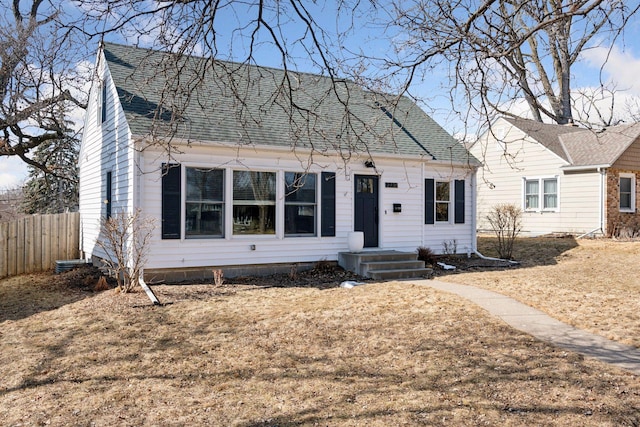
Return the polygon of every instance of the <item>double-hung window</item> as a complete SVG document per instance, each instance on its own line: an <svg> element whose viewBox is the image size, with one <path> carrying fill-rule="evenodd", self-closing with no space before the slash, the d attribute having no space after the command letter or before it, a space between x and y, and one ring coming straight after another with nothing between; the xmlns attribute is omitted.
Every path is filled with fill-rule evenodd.
<svg viewBox="0 0 640 427"><path fill-rule="evenodd" d="M237 235L254 234L275 234L276 212L276 172L244 171L233 171L233 234Z"/></svg>
<svg viewBox="0 0 640 427"><path fill-rule="evenodd" d="M436 181L435 186L435 218L436 222L449 222L449 216L451 199L450 182L446 181Z"/></svg>
<svg viewBox="0 0 640 427"><path fill-rule="evenodd" d="M619 210L622 212L635 212L635 174L621 173L619 179Z"/></svg>
<svg viewBox="0 0 640 427"><path fill-rule="evenodd" d="M461 224L465 224L465 210L466 206L465 197L465 180L441 181L435 179L427 178L425 181L425 224L443 224L448 223Z"/></svg>
<svg viewBox="0 0 640 427"><path fill-rule="evenodd" d="M539 180L525 180L525 210L539 210Z"/></svg>
<svg viewBox="0 0 640 427"><path fill-rule="evenodd" d="M554 177L555 178L545 178L525 179L524 184L524 209L527 211L539 211L541 210L554 211L558 209L558 179Z"/></svg>
<svg viewBox="0 0 640 427"><path fill-rule="evenodd" d="M209 237L223 237L224 233L224 169L203 169L187 167L186 172L185 222L185 234L186 238Z"/></svg>
<svg viewBox="0 0 640 427"><path fill-rule="evenodd" d="M553 178L554 179L542 179L543 201L543 209L557 209L558 205L557 190L557 179Z"/></svg>
<svg viewBox="0 0 640 427"><path fill-rule="evenodd" d="M316 175L303 173L285 172L285 236L312 236L316 235Z"/></svg>

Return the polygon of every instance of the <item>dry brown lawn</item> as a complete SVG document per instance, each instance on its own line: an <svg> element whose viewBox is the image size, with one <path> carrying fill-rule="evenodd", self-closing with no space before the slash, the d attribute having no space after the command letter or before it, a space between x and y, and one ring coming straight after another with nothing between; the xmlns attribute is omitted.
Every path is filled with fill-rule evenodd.
<svg viewBox="0 0 640 427"><path fill-rule="evenodd" d="M616 241L604 239L583 239L544 237L517 239L513 258L524 261L522 268L501 271L466 273L447 276L439 279L478 286L502 293L541 310L558 319L578 327L624 343L640 347L640 241ZM478 240L480 252L488 256L497 256L493 249L494 238L483 237Z"/></svg>
<svg viewBox="0 0 640 427"><path fill-rule="evenodd" d="M215 286L211 285L154 287L162 301L173 302L162 307L151 306L143 293L117 295L113 289L96 295L60 285L56 276L41 274L1 280L0 290L0 426L52 425L138 426L143 425L290 426L491 425L640 426L640 377L546 344L514 330L458 297L406 282L370 284L351 289L302 287ZM628 251L638 251L638 244L579 241L555 238L556 249L544 249L537 262L543 265L503 271L452 275L447 280L466 281L472 278L514 293L540 307L545 299L554 299L550 306L570 305L574 299L592 301L590 309L585 302L574 306L596 313L608 299L631 290L633 281L624 286L609 283L607 289L578 287L587 278L610 270L597 257L609 251L622 262ZM638 321L631 309L621 308L611 323L620 323L619 330L638 331ZM505 283L524 277L529 269L526 291ZM587 272L573 283L569 276L576 271ZM628 293L619 306L628 308L632 299ZM543 291L542 277L554 278Z"/></svg>

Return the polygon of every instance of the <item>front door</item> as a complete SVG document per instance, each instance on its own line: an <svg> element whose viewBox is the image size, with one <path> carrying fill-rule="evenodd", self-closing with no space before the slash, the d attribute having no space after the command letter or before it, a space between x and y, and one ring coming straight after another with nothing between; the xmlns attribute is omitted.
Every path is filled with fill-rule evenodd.
<svg viewBox="0 0 640 427"><path fill-rule="evenodd" d="M364 231L364 247L378 247L378 177L366 175L355 175L355 182L354 219L354 231Z"/></svg>

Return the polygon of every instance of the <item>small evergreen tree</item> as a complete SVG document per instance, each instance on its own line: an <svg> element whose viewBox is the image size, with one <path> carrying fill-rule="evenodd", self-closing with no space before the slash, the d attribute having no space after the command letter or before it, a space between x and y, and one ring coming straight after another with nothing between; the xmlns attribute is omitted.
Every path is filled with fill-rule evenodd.
<svg viewBox="0 0 640 427"><path fill-rule="evenodd" d="M61 140L53 140L38 146L33 157L41 165L45 165L48 172L43 171L40 167L29 166L29 176L23 188L24 198L22 208L25 213L32 214L62 213L69 211L78 211L78 169L77 165L79 149L79 142L75 135L70 135Z"/></svg>

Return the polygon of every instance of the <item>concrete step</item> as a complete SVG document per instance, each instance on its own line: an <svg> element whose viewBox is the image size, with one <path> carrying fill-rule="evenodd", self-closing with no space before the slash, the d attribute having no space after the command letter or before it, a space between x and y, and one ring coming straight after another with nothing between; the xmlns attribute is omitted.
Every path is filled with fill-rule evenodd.
<svg viewBox="0 0 640 427"><path fill-rule="evenodd" d="M421 277L429 277L432 273L432 269L425 268L424 262L417 260L417 253L411 252L403 252L392 250L376 250L356 253L344 252L338 254L338 264L345 269L356 273L362 276L379 280L386 280Z"/></svg>
<svg viewBox="0 0 640 427"><path fill-rule="evenodd" d="M375 280L386 280L405 279L409 278L430 277L433 271L431 268L415 268L411 269L403 269L381 270L370 270L367 276Z"/></svg>
<svg viewBox="0 0 640 427"><path fill-rule="evenodd" d="M425 262L414 259L412 260L395 260L373 261L369 261L361 262L359 269L361 275L367 277L369 276L369 272L375 270L400 270L421 269L425 269Z"/></svg>

